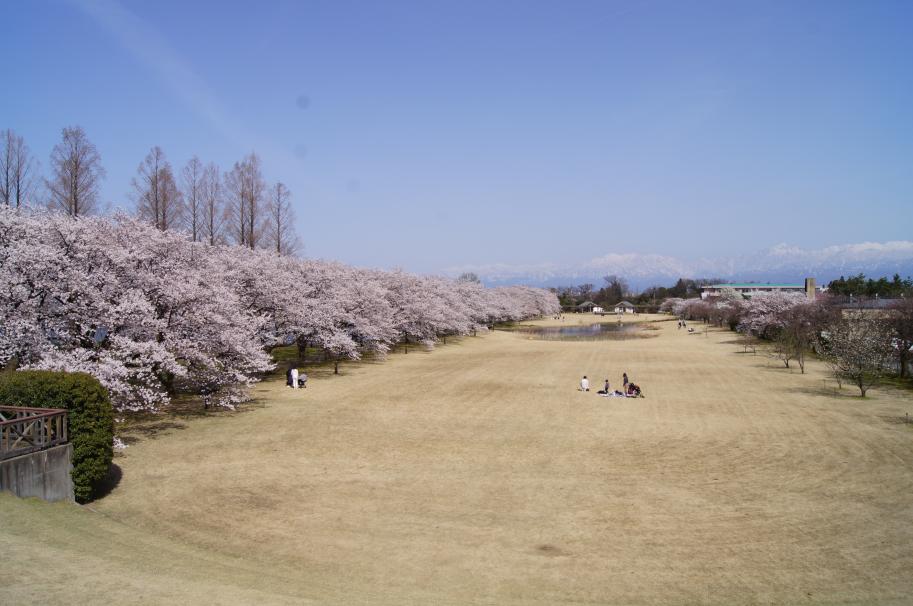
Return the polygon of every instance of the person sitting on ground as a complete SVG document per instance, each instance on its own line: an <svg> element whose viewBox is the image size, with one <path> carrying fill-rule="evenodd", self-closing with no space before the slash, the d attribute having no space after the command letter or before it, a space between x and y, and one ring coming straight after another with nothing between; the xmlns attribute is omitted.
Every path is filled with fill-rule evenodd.
<svg viewBox="0 0 913 606"><path fill-rule="evenodd" d="M586 375L584 375L580 382L580 391L589 391L589 383L588 379Z"/></svg>
<svg viewBox="0 0 913 606"><path fill-rule="evenodd" d="M626 397L643 397L642 394L641 388L637 385L633 383L629 383L626 393Z"/></svg>
<svg viewBox="0 0 913 606"><path fill-rule="evenodd" d="M609 395L610 391L610 385L608 379L604 379L604 386L603 390L598 391L597 393L601 395Z"/></svg>

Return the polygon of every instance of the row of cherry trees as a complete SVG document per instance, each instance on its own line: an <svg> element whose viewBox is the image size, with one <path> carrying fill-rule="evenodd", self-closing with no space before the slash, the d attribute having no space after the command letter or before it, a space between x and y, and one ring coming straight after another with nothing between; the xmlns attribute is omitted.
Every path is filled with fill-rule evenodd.
<svg viewBox="0 0 913 606"><path fill-rule="evenodd" d="M708 299L667 299L660 308L682 318L700 320L720 326L727 325L741 334L745 348L754 350L756 339L768 340L772 345L772 353L788 367L794 361L804 374L806 355L815 350L831 367L837 378L847 380L859 388L862 395L885 374L896 369L903 378L908 367L913 346L913 300L903 298L882 310L864 310L843 305L837 300L825 295L810 302L803 293L777 292L758 294L746 300L733 290Z"/></svg>
<svg viewBox="0 0 913 606"><path fill-rule="evenodd" d="M183 233L160 230L129 216L71 218L61 214L0 208L0 366L13 362L21 367L85 371L95 376L108 388L118 409L150 409L161 405L178 392L199 393L209 402L230 405L243 398L244 388L274 366L268 351L275 346L297 343L300 347L319 347L331 360L356 360L367 352L383 355L399 342L430 345L449 335L464 335L495 322L524 319L558 312L558 299L549 291L524 287L486 289L479 284L394 272L360 269L333 262L304 260L241 247L211 246L193 242Z"/></svg>

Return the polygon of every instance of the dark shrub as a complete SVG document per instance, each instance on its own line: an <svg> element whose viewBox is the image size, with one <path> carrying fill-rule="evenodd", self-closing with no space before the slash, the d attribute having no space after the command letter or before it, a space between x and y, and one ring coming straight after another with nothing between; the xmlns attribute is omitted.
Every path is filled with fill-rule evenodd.
<svg viewBox="0 0 913 606"><path fill-rule="evenodd" d="M95 488L108 473L113 454L113 412L107 392L95 378L87 374L31 370L0 373L0 405L45 408L59 408L68 410L68 436L73 446L73 467L72 474L76 500L80 502L87 502L93 497Z"/></svg>

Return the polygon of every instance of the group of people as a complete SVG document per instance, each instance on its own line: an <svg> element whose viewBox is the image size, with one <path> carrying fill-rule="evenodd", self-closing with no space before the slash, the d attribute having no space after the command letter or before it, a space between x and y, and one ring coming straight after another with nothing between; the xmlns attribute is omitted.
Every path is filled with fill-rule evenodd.
<svg viewBox="0 0 913 606"><path fill-rule="evenodd" d="M286 375L287 386L297 389L298 388L306 388L308 377L306 373L300 372L296 366L292 365L288 368Z"/></svg>
<svg viewBox="0 0 913 606"><path fill-rule="evenodd" d="M678 329L687 328L687 333L693 333L695 332L693 327L687 327L686 321L684 320L679 320L678 325Z"/></svg>
<svg viewBox="0 0 913 606"><path fill-rule="evenodd" d="M640 386L630 381L625 371L623 374L623 390L612 390L608 378L604 379L604 384L603 388L596 393L605 397L644 397ZM579 391L590 392L589 378L585 375L581 378Z"/></svg>

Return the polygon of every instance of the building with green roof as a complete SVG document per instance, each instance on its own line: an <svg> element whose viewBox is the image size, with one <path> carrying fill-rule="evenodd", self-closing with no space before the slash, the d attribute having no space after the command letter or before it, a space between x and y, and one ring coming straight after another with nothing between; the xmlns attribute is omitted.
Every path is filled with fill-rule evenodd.
<svg viewBox="0 0 913 606"><path fill-rule="evenodd" d="M740 294L745 298L750 298L756 294L776 292L793 292L804 293L810 300L814 300L817 291L815 278L806 278L804 284L798 283L759 283L755 282L739 283L725 283L709 285L702 287L701 297L704 299L721 295L724 290L732 290Z"/></svg>

